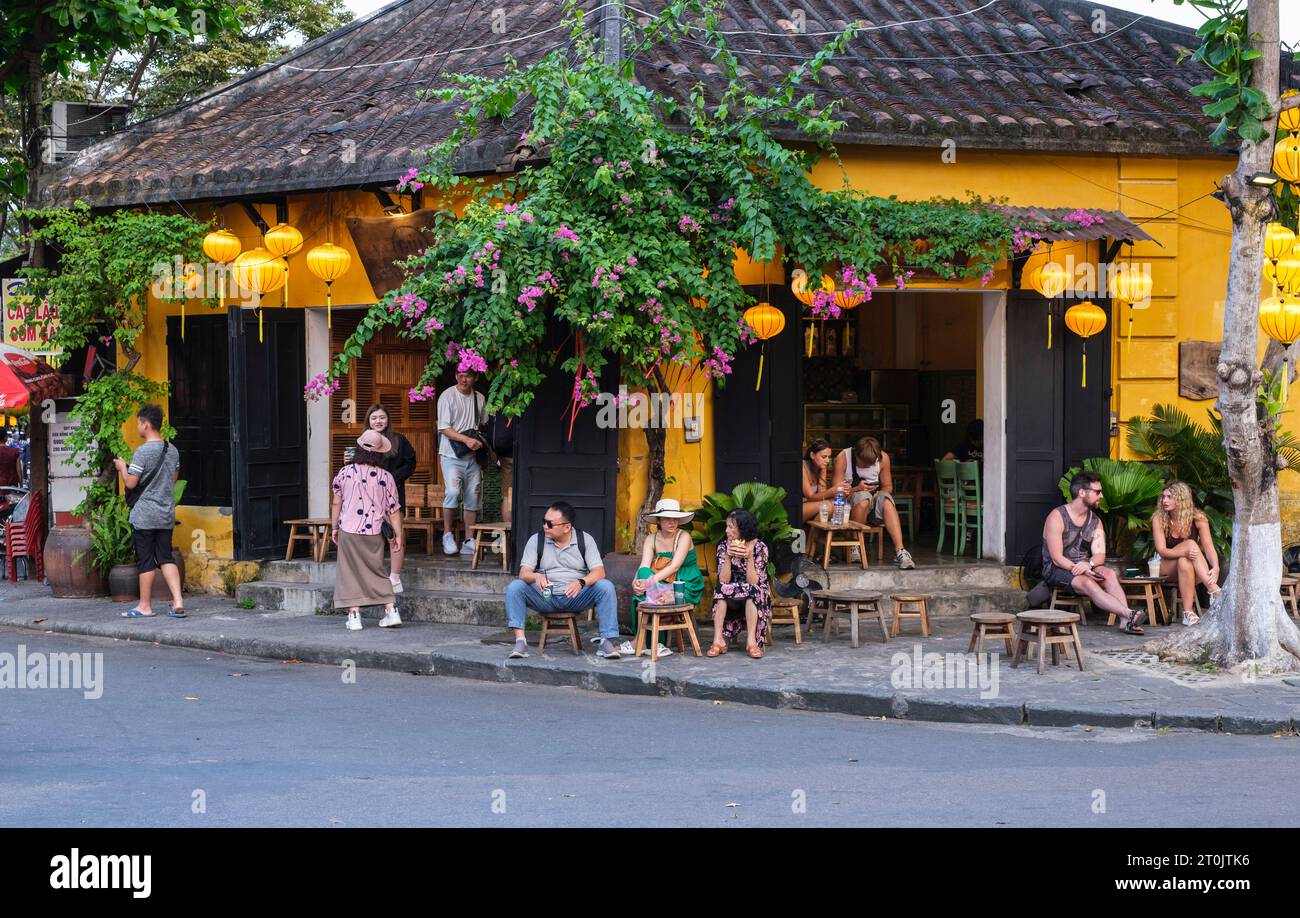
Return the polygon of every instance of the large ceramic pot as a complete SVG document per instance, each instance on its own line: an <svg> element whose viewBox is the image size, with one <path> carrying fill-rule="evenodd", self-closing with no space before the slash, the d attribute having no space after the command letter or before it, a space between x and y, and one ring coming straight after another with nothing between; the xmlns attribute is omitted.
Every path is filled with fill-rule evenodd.
<svg viewBox="0 0 1300 918"><path fill-rule="evenodd" d="M639 565L639 558L628 554L611 553L604 556L606 577L614 584L617 596L620 629L626 633L632 633L632 592L631 585Z"/></svg>
<svg viewBox="0 0 1300 918"><path fill-rule="evenodd" d="M91 547L90 531L86 527L56 526L49 532L43 554L45 573L53 595L60 598L79 598L108 596L109 591L107 578L96 570L89 562Z"/></svg>
<svg viewBox="0 0 1300 918"><path fill-rule="evenodd" d="M135 563L114 566L111 570L108 579L110 596L114 602L136 602L139 598L139 588L138 571ZM163 575L159 571L154 577L152 601L170 602L170 593ZM184 556L181 551L173 549L173 556L178 567L183 591L185 580L185 565Z"/></svg>

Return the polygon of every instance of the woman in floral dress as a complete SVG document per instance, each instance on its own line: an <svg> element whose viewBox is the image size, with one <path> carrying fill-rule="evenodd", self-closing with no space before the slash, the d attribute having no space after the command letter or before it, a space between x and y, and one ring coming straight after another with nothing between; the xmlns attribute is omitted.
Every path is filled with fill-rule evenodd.
<svg viewBox="0 0 1300 918"><path fill-rule="evenodd" d="M748 510L738 509L728 515L726 523L726 538L717 547L718 584L713 594L714 640L706 655L712 658L727 652L729 642L743 629L747 632L747 653L752 658L761 659L769 627L771 595L768 571L768 546L758 538L757 520Z"/></svg>

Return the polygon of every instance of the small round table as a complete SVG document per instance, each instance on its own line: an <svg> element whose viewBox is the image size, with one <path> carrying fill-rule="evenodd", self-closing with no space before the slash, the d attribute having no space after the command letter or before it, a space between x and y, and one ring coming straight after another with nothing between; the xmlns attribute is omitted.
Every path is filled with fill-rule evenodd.
<svg viewBox="0 0 1300 918"><path fill-rule="evenodd" d="M885 620L881 593L862 590L820 590L812 593L812 601L809 612L809 625L814 614L823 614L825 619L822 641L828 641L837 623L837 615L848 615L850 619L850 629L851 647L859 647L859 610L875 613L885 642L889 641L889 630Z"/></svg>
<svg viewBox="0 0 1300 918"><path fill-rule="evenodd" d="M666 636L675 631L679 651L685 653L682 631L687 632L696 657L701 656L701 649L697 637L692 616L695 606L689 603L662 605L653 605L643 601L638 607L638 624L633 655L639 658L646 648L648 634L651 662L657 661L660 633Z"/></svg>
<svg viewBox="0 0 1300 918"><path fill-rule="evenodd" d="M1126 596L1145 603L1148 620L1154 624L1169 625L1170 618L1164 596L1163 579L1159 577L1140 577L1120 577L1119 582ZM1108 625L1115 625L1117 617L1112 613L1108 619Z"/></svg>

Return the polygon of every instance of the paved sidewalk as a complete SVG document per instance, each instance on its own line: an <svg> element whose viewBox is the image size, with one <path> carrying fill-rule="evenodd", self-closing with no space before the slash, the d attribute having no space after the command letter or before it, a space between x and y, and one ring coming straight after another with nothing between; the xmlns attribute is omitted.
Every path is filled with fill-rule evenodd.
<svg viewBox="0 0 1300 918"><path fill-rule="evenodd" d="M971 630L965 620L935 619L931 638L921 638L915 622L905 623L903 634L884 644L874 623L864 623L862 646L850 648L846 626L827 644L819 632L796 647L789 628L779 629L777 643L761 661L750 660L740 647L715 660L676 653L652 665L647 657L606 662L590 653L574 656L566 641L557 641L540 656L533 640L528 659L507 661L506 632L475 626L411 624L395 630L380 630L372 617L360 633L345 630L342 616L242 610L225 597L189 596L187 620L120 618L127 605L101 600L54 599L42 584L0 584L0 623L29 629L142 641L266 658L338 665L347 659L362 667L508 683L523 682L638 695L665 695L782 708L915 720L1053 726L1180 728L1259 734L1293 732L1300 727L1300 678L1261 676L1249 682L1238 676L1161 663L1141 650L1142 641L1095 623L1083 629L1087 672L1065 662L1040 676L1031 662L1014 669L1003 654L990 669L966 672L954 657L946 681L931 654L964 654ZM708 628L701 633L701 646L708 647ZM1148 637L1165 630L1148 625ZM1003 650L1000 641L985 650Z"/></svg>

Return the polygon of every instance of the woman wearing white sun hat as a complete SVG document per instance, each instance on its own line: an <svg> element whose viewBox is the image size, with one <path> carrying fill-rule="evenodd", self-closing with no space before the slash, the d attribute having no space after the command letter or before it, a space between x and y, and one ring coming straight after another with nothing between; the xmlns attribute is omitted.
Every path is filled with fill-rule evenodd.
<svg viewBox="0 0 1300 918"><path fill-rule="evenodd" d="M684 596L682 602L696 604L702 595L704 587L704 578L699 566L692 538L688 528L694 516L694 512L682 510L677 500L664 497L646 517L656 522L656 530L647 535L643 545L641 564L632 585L633 629L636 625L637 607L658 584L681 585Z"/></svg>

